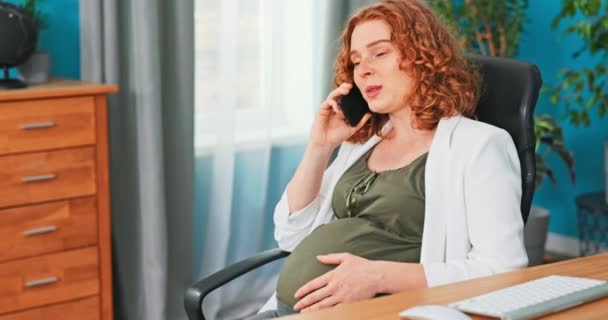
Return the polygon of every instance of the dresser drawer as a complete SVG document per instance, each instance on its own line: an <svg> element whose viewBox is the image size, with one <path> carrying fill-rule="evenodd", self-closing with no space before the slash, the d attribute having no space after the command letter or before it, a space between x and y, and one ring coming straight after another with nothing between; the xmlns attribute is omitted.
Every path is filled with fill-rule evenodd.
<svg viewBox="0 0 608 320"><path fill-rule="evenodd" d="M95 151L93 147L82 148L18 155L0 156L0 207L13 206L94 194L96 190L95 171Z"/></svg>
<svg viewBox="0 0 608 320"><path fill-rule="evenodd" d="M54 149L72 146L90 145L95 143L95 113L93 97L76 97L72 98L45 99L13 102L0 102L0 155L4 154Z"/></svg>
<svg viewBox="0 0 608 320"><path fill-rule="evenodd" d="M0 210L0 262L20 258L87 246L96 244L97 240L96 211L96 202L94 197L87 197L38 205L34 205L10 209Z"/></svg>
<svg viewBox="0 0 608 320"><path fill-rule="evenodd" d="M0 320L60 320L97 320L100 318L99 305L99 297L94 296L87 298L71 302L43 307L21 312L9 314L4 316L0 316Z"/></svg>
<svg viewBox="0 0 608 320"><path fill-rule="evenodd" d="M96 247L75 250L0 264L0 314L53 303L61 302L98 294L99 290L98 252Z"/></svg>

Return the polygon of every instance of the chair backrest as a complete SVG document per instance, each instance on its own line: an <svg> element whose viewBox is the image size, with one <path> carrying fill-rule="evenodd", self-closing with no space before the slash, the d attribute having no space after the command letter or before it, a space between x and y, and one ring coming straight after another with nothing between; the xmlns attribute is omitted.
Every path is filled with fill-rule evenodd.
<svg viewBox="0 0 608 320"><path fill-rule="evenodd" d="M535 139L533 121L533 114L542 82L540 73L536 65L512 59L482 56L478 55L467 55L469 60L479 66L481 77L481 96L476 111L479 120L504 129L511 135L517 149L520 161L522 180L522 190L521 211L524 222L527 220L535 187L535 176L536 172L535 157Z"/></svg>

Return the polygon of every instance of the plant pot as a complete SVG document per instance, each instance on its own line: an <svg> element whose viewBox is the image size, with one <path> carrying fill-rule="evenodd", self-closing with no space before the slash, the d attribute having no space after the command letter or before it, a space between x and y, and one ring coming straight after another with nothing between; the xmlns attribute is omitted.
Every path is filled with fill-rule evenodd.
<svg viewBox="0 0 608 320"><path fill-rule="evenodd" d="M529 266L533 266L543 264L545 252L545 247L547 236L550 213L547 209L540 207L532 206L527 222L524 228L524 242L529 261Z"/></svg>
<svg viewBox="0 0 608 320"><path fill-rule="evenodd" d="M29 84L37 84L44 83L48 82L50 71L50 55L46 52L35 52L25 63L17 67L18 71L19 71L21 80Z"/></svg>

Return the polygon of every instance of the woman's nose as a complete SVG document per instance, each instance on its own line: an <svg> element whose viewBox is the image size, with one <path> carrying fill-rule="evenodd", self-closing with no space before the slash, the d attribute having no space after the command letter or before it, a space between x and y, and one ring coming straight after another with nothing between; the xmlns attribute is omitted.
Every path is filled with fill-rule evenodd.
<svg viewBox="0 0 608 320"><path fill-rule="evenodd" d="M359 64L358 71L360 76L363 77L364 77L372 73L373 73L373 69L368 59L362 59Z"/></svg>

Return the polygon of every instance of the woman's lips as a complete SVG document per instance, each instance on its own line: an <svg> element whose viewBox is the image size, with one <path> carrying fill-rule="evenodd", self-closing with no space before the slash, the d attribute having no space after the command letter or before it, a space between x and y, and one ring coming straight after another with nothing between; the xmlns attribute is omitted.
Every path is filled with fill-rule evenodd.
<svg viewBox="0 0 608 320"><path fill-rule="evenodd" d="M373 98L377 96L381 92L382 86L376 85L378 86L370 86L366 87L365 93L368 98Z"/></svg>

